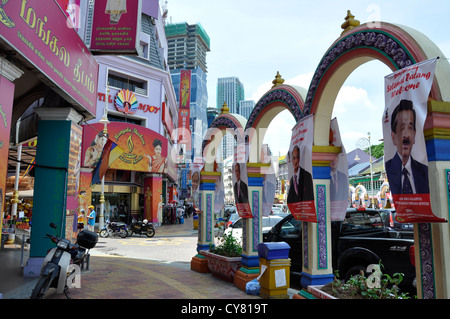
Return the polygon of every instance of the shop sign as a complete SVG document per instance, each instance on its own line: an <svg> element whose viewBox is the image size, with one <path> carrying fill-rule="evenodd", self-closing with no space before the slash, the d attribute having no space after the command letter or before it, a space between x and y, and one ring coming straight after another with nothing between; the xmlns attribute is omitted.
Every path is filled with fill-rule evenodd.
<svg viewBox="0 0 450 319"><path fill-rule="evenodd" d="M168 142L165 137L145 127L128 123L117 122L113 122L107 125L108 138L125 151L110 165L110 169L114 169L160 173L166 173L168 166ZM96 123L84 126L83 153L84 160L83 165L86 165L87 161L91 157L97 143L105 143L102 140L104 124ZM96 152L99 158L102 152Z"/></svg>
<svg viewBox="0 0 450 319"><path fill-rule="evenodd" d="M108 103L114 103L116 109L126 114L135 114L136 110L140 110L145 113L151 113L156 114L162 109L159 107L147 104L139 103L133 92L126 90L122 90L118 92L115 98L108 94ZM105 102L106 98L106 94L98 92L97 97L98 101ZM129 105L124 102L128 102L130 104L134 103L130 112L130 105L127 112L124 105ZM127 91L130 93L123 93L123 91Z"/></svg>
<svg viewBox="0 0 450 319"><path fill-rule="evenodd" d="M141 4L141 0L96 0L94 6L90 49L92 52L102 54L137 54L137 50L139 43L139 32Z"/></svg>
<svg viewBox="0 0 450 319"><path fill-rule="evenodd" d="M14 89L15 85L4 77L0 76L0 161L3 163L7 163L8 159L9 149L9 143L11 128L11 118L12 114L13 104ZM4 199L6 186L6 181L8 165L0 165L0 211L3 212L4 211L3 206ZM0 219L0 227L1 225L1 217Z"/></svg>
<svg viewBox="0 0 450 319"><path fill-rule="evenodd" d="M98 64L67 18L63 11L55 0L42 1L34 0L17 0L11 1L3 0L1 6L0 37L11 46L28 62L38 69L44 76L42 80L47 83L67 100L72 103L77 103L94 116L96 112L95 101L98 78Z"/></svg>

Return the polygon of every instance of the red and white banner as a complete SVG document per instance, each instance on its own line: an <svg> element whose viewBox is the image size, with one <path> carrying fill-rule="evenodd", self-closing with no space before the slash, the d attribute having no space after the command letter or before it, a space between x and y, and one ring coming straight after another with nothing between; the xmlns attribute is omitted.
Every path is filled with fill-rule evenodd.
<svg viewBox="0 0 450 319"><path fill-rule="evenodd" d="M234 193L236 208L240 217L245 218L252 218L253 216L250 204L249 191L248 186L247 163L247 157L245 149L245 143L240 143L234 147L234 159L232 173L233 191Z"/></svg>
<svg viewBox="0 0 450 319"><path fill-rule="evenodd" d="M385 77L385 110L383 116L383 131L385 154L385 166L389 184L397 212L396 219L400 222L418 223L445 222L445 220L435 216L431 210L430 198L427 154L423 129L427 113L427 102L433 81L436 62L434 58L401 69Z"/></svg>
<svg viewBox="0 0 450 319"><path fill-rule="evenodd" d="M313 133L313 128L314 124L312 115L304 118L293 127L291 141L289 152L287 157L288 165L289 189L287 198L287 202L290 212L298 220L309 222L318 222L317 217L314 200L314 193L312 173L312 155Z"/></svg>

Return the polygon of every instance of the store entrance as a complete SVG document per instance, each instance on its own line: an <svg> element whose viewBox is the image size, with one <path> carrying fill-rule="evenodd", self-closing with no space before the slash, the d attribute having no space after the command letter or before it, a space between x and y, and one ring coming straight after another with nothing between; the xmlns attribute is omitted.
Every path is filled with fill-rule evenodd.
<svg viewBox="0 0 450 319"><path fill-rule="evenodd" d="M132 217L130 210L131 197L129 193L105 193L105 204L104 215L105 221L116 222L123 222L130 225ZM92 195L92 201L96 211L96 222L98 222L100 210L100 193L94 192Z"/></svg>

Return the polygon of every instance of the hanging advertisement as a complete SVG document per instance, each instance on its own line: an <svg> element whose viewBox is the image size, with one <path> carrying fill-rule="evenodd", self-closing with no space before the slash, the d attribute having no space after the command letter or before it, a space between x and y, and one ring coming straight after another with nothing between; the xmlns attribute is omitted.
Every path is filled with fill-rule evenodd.
<svg viewBox="0 0 450 319"><path fill-rule="evenodd" d="M22 57L25 64L30 65L41 72L37 75L42 81L53 89L65 99L75 106L79 105L93 115L97 112L95 102L97 93L98 73L99 66L78 34L73 28L67 26L67 18L56 0L45 1L45 6L42 1L32 0L17 0L15 1L2 1L0 25L0 38L13 48Z"/></svg>
<svg viewBox="0 0 450 319"><path fill-rule="evenodd" d="M416 223L445 222L445 220L435 216L432 211L430 201L427 154L423 129L427 113L427 102L433 81L436 63L436 59L430 59L399 70L385 77L385 109L382 117L385 158L385 166L390 188L396 208L396 219L400 222Z"/></svg>
<svg viewBox="0 0 450 319"><path fill-rule="evenodd" d="M288 177L290 181L287 199L287 204L292 215L298 220L309 222L318 222L317 217L314 200L314 194L312 174L312 155L313 133L313 116L311 115L304 118L295 125L292 132L291 142L288 155Z"/></svg>
<svg viewBox="0 0 450 319"><path fill-rule="evenodd" d="M191 70L181 70L180 77L180 92L179 103L178 126L178 132L177 136L178 140L178 144L186 144L186 150L191 151L191 143L190 120L190 103L191 81Z"/></svg>
<svg viewBox="0 0 450 319"><path fill-rule="evenodd" d="M245 147L245 143L238 143L238 145L234 147L234 158L232 170L232 177L234 197L237 211L240 217L245 218L252 218L253 216L250 205L249 200L248 182L247 167L247 161Z"/></svg>
<svg viewBox="0 0 450 319"><path fill-rule="evenodd" d="M336 118L333 118L330 124L330 128L332 133L332 143L334 146L341 147L341 151L330 164L330 213L332 221L343 221L347 210L349 194L348 162L345 149L341 139L338 122Z"/></svg>
<svg viewBox="0 0 450 319"><path fill-rule="evenodd" d="M141 5L141 0L96 0L94 6L90 49L93 53L102 54L137 54L139 45L139 33Z"/></svg>
<svg viewBox="0 0 450 319"><path fill-rule="evenodd" d="M0 75L0 123L3 123L0 126L0 159L1 163L8 163L9 145L11 127L11 120L13 105L13 101L15 85L4 77ZM1 165L0 168L0 231L1 227L2 213L5 211L3 207L4 203L4 197L6 193L6 183L7 177L8 165Z"/></svg>

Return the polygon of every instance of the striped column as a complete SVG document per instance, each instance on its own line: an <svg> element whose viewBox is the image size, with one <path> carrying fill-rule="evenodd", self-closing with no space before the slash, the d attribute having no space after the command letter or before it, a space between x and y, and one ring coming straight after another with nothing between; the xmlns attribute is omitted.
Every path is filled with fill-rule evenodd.
<svg viewBox="0 0 450 319"><path fill-rule="evenodd" d="M210 250L210 245L214 246L214 201L215 183L220 177L221 172L208 172L202 171L201 176L199 190L199 206L200 212L198 215L198 237L197 250L198 254L191 259L191 269L203 273L209 271L205 257L199 252L202 250Z"/></svg>
<svg viewBox="0 0 450 319"><path fill-rule="evenodd" d="M263 241L262 234L262 201L264 174L263 175L261 167L270 167L270 164L256 163L248 163L247 166L249 197L249 201L251 206L253 217L244 219L243 228L243 247L241 267L236 273L234 279L234 285L244 291L245 291L247 282L252 280L259 275L259 260L257 246L259 243Z"/></svg>
<svg viewBox="0 0 450 319"><path fill-rule="evenodd" d="M312 162L313 168L313 181L316 211L318 223L303 222L302 227L303 257L303 267L301 285L306 288L309 285L322 285L331 282L334 278L332 266L330 201L329 188L330 190L330 163L340 152L341 148L332 146L313 146Z"/></svg>

